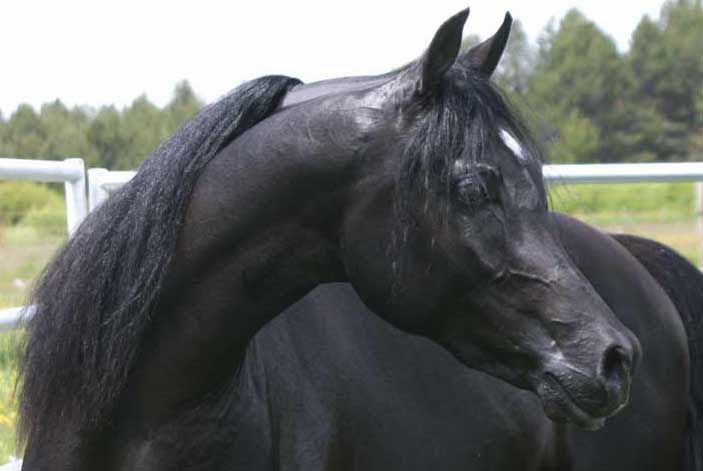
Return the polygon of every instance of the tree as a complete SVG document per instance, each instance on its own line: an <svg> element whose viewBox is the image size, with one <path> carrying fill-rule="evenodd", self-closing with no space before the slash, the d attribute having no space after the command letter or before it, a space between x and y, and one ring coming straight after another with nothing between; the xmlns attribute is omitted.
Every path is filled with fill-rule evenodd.
<svg viewBox="0 0 703 471"><path fill-rule="evenodd" d="M552 152L554 146L564 142L564 132L578 128L589 134L598 129L599 147L589 146L580 150L572 149L572 154L590 161L599 161L615 160L619 158L614 131L618 128L622 103L622 61L617 51L614 41L577 10L571 10L562 19L557 30L551 24L540 39L534 71L528 83L529 102L545 121L545 126L538 131L542 138L550 142L549 149L554 156L564 156L564 152Z"/></svg>
<svg viewBox="0 0 703 471"><path fill-rule="evenodd" d="M90 162L95 160L95 151L87 139L86 132L90 119L85 110L77 107L70 110L59 100L41 106L39 118L44 138L40 149L37 154L43 158L56 159L58 160L71 157L81 157Z"/></svg>
<svg viewBox="0 0 703 471"><path fill-rule="evenodd" d="M153 152L159 143L169 136L169 128L162 112L146 98L143 94L133 102L130 107L124 110L122 117L121 136L125 146L122 150L122 155L116 163L117 169L132 169L138 167L145 158Z"/></svg>
<svg viewBox="0 0 703 471"><path fill-rule="evenodd" d="M127 167L120 164L121 159L125 157L125 151L128 147L128 142L122 127L122 117L118 110L113 106L103 106L97 113L91 122L87 130L87 138L93 148L94 148L96 157L95 162L87 162L87 165L93 167L102 167L110 169L117 169L121 168L126 169Z"/></svg>
<svg viewBox="0 0 703 471"><path fill-rule="evenodd" d="M519 20L515 20L512 25L510 37L505 50L495 74L495 80L497 84L511 96L524 95L528 92L529 80L534 68L535 55L523 26Z"/></svg>
<svg viewBox="0 0 703 471"><path fill-rule="evenodd" d="M7 135L7 124L5 118L0 110L0 157L10 155L8 140Z"/></svg>
<svg viewBox="0 0 703 471"><path fill-rule="evenodd" d="M694 131L690 137L690 142L689 146L690 150L690 156L692 160L703 160L703 86L699 90L695 100L696 117L694 123Z"/></svg>
<svg viewBox="0 0 703 471"><path fill-rule="evenodd" d="M173 97L164 110L168 117L169 129L175 130L192 117L203 105L194 92L188 81L184 80L176 85L173 93Z"/></svg>
<svg viewBox="0 0 703 471"><path fill-rule="evenodd" d="M556 162L565 163L582 163L594 161L600 148L600 130L587 118L581 115L577 109L571 109L560 126L560 132L557 141L553 144L550 157Z"/></svg>
<svg viewBox="0 0 703 471"><path fill-rule="evenodd" d="M663 8L660 20L656 22L645 16L638 25L633 35L631 48L626 58L626 119L624 128L620 131L620 139L630 155L639 158L646 156L660 160L681 160L696 157L701 139L697 138L703 131L703 122L697 109L696 97L700 95L703 82L703 14L700 1L684 1L666 2Z"/></svg>
<svg viewBox="0 0 703 471"><path fill-rule="evenodd" d="M21 104L6 123L5 136L5 149L8 154L14 157L21 157L36 158L42 155L41 153L46 136L41 122L31 105Z"/></svg>

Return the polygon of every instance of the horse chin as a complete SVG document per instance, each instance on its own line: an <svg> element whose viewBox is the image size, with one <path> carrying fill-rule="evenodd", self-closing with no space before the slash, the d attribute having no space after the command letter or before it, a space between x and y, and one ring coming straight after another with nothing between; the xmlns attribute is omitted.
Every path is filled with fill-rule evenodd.
<svg viewBox="0 0 703 471"><path fill-rule="evenodd" d="M541 400L545 414L552 420L559 423L571 423L582 429L589 431L597 431L605 425L607 417L597 417L592 415L579 406L559 382L556 379L552 381L542 381L536 389L537 394Z"/></svg>

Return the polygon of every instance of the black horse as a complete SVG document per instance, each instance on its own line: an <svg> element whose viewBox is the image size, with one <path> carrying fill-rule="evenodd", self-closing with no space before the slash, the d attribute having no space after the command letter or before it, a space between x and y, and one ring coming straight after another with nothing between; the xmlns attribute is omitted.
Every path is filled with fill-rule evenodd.
<svg viewBox="0 0 703 471"><path fill-rule="evenodd" d="M228 422L225 411L246 404L247 386L232 389L246 374L245 350L250 340L268 321L322 282L349 281L372 311L401 330L423 336L442 346L463 364L535 393L548 417L595 430L626 404L640 345L566 251L548 213L538 153L523 127L489 82L508 38L509 16L497 36L458 57L466 9L443 23L422 59L384 76L335 80L304 86L289 77L267 77L249 82L205 110L156 150L132 181L93 213L47 268L33 295L37 314L27 323L28 338L22 365L23 384L20 398L21 432L27 443L24 470L189 469L173 459L196 437L177 433L183 424L209 420L232 431L228 435L214 434L209 447L191 447L191 469L218 469L215 459L229 450L232 439L248 445L236 458L246 468L266 441L247 431L246 409L240 422ZM657 311L668 320L663 353L685 362L688 357L683 329L668 298L663 297ZM670 388L683 394L667 411L675 415L688 405L688 368L672 378ZM625 283L623 294L648 299ZM673 346L670 332L679 333Z"/></svg>

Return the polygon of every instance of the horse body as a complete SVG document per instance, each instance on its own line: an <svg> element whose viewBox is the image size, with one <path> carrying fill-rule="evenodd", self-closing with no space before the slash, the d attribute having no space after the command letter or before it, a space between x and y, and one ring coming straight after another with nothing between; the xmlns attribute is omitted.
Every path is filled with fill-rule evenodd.
<svg viewBox="0 0 703 471"><path fill-rule="evenodd" d="M437 345L421 337L407 335L372 314L348 284L321 285L263 328L249 344L241 369L219 399L180 417L176 426L161 429L151 445L160 465L148 469L240 469L325 471L330 470L458 470L584 471L617 469L625 471L686 469L683 462L688 404L688 354L683 327L671 299L639 262L613 239L569 218L555 215L555 226L567 251L614 312L641 338L645 354L634 378L631 403L598 432L584 432L571 425L555 423L546 418L536 396L476 370L468 369ZM686 270L685 261L675 260L656 266L663 277ZM663 250L650 241L640 241L636 255L648 262L654 249Z"/></svg>

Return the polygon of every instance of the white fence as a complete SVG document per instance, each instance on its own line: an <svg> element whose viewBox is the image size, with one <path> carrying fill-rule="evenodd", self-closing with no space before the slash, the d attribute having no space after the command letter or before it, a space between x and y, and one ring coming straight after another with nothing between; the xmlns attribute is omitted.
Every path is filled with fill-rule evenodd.
<svg viewBox="0 0 703 471"><path fill-rule="evenodd" d="M65 190L68 234L72 234L82 220L86 217L88 208L86 193L86 176L83 159L73 158L60 161L36 160L8 158L0 158L0 179L17 180L27 180L43 182L59 182L65 184Z"/></svg>
<svg viewBox="0 0 703 471"><path fill-rule="evenodd" d="M110 193L131 179L137 173L133 171L109 171L103 168L94 168L88 170L88 197L89 210L91 211L109 196Z"/></svg>
<svg viewBox="0 0 703 471"><path fill-rule="evenodd" d="M587 183L623 183L646 182L668 182L703 181L703 162L687 162L685 163L648 163L616 164L585 164L563 165L544 165L543 172L545 181L551 183L566 183L570 184Z"/></svg>
<svg viewBox="0 0 703 471"><path fill-rule="evenodd" d="M110 193L131 179L136 173L129 171L110 171L98 168L89 169L86 173L82 159L67 159L63 161L49 161L0 158L0 179L20 179L47 182L65 182L65 188L68 232L69 236L86 216L89 210L92 210L108 197ZM688 181L703 182L703 161L682 163L610 164L549 165L543 167L544 180L550 184L609 183L642 182L681 182ZM14 329L21 314L32 315L32 306L0 310L0 330Z"/></svg>

